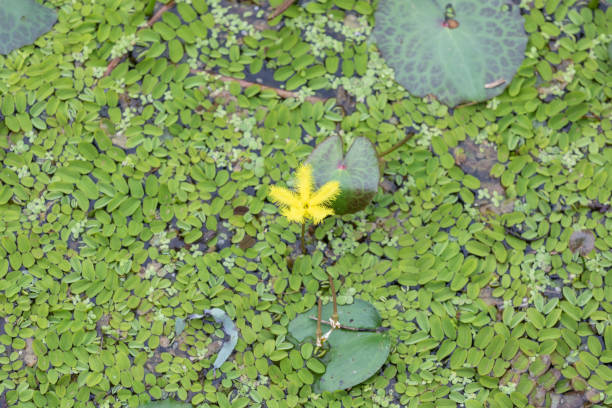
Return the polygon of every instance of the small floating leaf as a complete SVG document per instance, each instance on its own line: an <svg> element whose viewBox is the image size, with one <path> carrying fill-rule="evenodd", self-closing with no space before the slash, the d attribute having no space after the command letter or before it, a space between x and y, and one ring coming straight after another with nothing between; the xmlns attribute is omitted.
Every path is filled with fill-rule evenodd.
<svg viewBox="0 0 612 408"><path fill-rule="evenodd" d="M175 321L175 335L178 336L183 332L186 326L186 323L184 319L182 318L177 318Z"/></svg>

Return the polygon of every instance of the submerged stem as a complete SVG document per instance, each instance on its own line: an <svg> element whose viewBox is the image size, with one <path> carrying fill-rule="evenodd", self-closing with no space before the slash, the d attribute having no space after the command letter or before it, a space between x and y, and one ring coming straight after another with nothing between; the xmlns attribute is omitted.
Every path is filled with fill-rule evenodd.
<svg viewBox="0 0 612 408"><path fill-rule="evenodd" d="M371 332L381 332L389 330L389 329L384 327L374 328L360 328L342 325L343 324L339 324L336 328L352 331ZM308 317L312 320L316 320L319 327L321 323L322 324L332 326L330 322L325 320L321 320L321 318L317 319L318 318L314 316L310 316Z"/></svg>
<svg viewBox="0 0 612 408"><path fill-rule="evenodd" d="M282 4L275 9L268 17L268 21L273 19L284 12L285 11L296 1L294 0L285 0Z"/></svg>
<svg viewBox="0 0 612 408"><path fill-rule="evenodd" d="M322 332L321 327L322 307L322 301L320 297L318 299L318 316L317 320L316 339L316 343L317 347L321 347L322 345Z"/></svg>
<svg viewBox="0 0 612 408"><path fill-rule="evenodd" d="M409 133L404 139L397 143L389 149L383 152L378 154L379 159L391 153L399 148L411 139L414 135L414 133Z"/></svg>

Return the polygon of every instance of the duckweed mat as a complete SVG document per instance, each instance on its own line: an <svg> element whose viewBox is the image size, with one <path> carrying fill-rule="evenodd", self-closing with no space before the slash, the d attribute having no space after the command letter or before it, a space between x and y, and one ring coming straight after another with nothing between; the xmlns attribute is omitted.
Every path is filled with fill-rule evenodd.
<svg viewBox="0 0 612 408"><path fill-rule="evenodd" d="M600 407L612 405L612 147L611 9L607 1L561 0L508 1L505 6L519 8L528 38L524 62L503 93L485 102L449 108L430 96L414 97L396 83L394 71L383 60L372 37L378 0L321 0L292 4L283 14L267 21L281 0L242 1L38 0L57 12L58 22L41 38L0 58L0 406L37 407L136 407L167 398L196 407L421 407L425 408ZM288 222L267 198L270 185L292 186L295 170L321 141L336 134L347 147L358 137L368 138L382 153L413 132L416 136L384 158L379 188L367 208L352 215L333 216L307 229L307 255L300 255L301 225ZM325 369L308 345L294 346L287 338L289 321L313 307L321 294L328 302L327 272L335 279L341 305L362 299L375 305L392 346L388 361L370 379L348 390L313 394L313 383ZM177 323L215 307L224 311L240 332L235 350L217 370L212 366L228 338L214 319L193 319L176 331Z"/></svg>

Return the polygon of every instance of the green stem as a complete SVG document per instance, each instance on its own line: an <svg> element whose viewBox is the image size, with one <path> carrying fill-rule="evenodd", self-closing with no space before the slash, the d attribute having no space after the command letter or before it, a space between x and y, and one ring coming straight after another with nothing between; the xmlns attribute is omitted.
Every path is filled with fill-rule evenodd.
<svg viewBox="0 0 612 408"><path fill-rule="evenodd" d="M318 299L318 317L316 318L317 322L316 335L316 339L317 345L322 345L322 339L321 341L322 335L321 325L322 307L322 301L320 297Z"/></svg>
<svg viewBox="0 0 612 408"><path fill-rule="evenodd" d="M332 294L333 308L332 318L334 322L339 323L339 318L337 309L337 305L336 292L332 276L328 273L328 277L330 285L330 289Z"/></svg>
<svg viewBox="0 0 612 408"><path fill-rule="evenodd" d="M305 226L306 222L302 223L301 244L301 248L303 256L304 255L306 254L305 239Z"/></svg>
<svg viewBox="0 0 612 408"><path fill-rule="evenodd" d="M389 149L383 152L378 154L379 159L393 152L402 146L411 139L414 135L414 133L409 133L404 139L397 143Z"/></svg>

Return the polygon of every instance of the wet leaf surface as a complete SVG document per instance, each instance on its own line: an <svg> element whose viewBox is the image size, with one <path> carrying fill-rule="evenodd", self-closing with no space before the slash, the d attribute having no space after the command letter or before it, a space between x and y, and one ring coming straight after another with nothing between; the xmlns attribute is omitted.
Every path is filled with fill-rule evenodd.
<svg viewBox="0 0 612 408"><path fill-rule="evenodd" d="M335 330L329 335L328 342L330 349L322 359L326 368L325 373L318 378L314 386L316 392L331 391L346 389L356 385L370 377L383 365L387 358L392 344L387 333L345 330L341 328ZM356 299L353 304L338 306L338 313L340 324L357 329L375 330L380 328L381 318L375 308L369 303L362 300ZM309 311L297 317L288 325L289 332L296 344L306 341L312 341L316 328L316 320L310 319L318 313L315 307ZM322 321L328 321L333 311L332 304L326 304L322 310ZM327 331L330 326L325 326L323 330Z"/></svg>
<svg viewBox="0 0 612 408"><path fill-rule="evenodd" d="M522 64L511 82L483 81L491 92L505 91L488 101L449 109L433 96L418 97L405 91L370 39L379 2L336 0L295 5L268 24L267 12L279 4L198 0L160 3L137 1L78 2L36 1L58 12L57 24L34 42L0 58L0 406L134 406L170 398L196 406L308 406L314 402L361 406L478 407L486 405L544 408L553 403L610 406L612 330L609 324L611 251L610 125L608 37L612 10L605 2L548 1L515 3L530 39ZM288 223L265 197L270 184L291 186L294 173L318 144L333 136L346 142L366 138L382 153L413 132L415 136L385 158L364 209L307 226L307 255L300 255L300 225ZM288 341L290 321L316 306L318 296L328 303L327 274L333 275L340 305L369 301L379 313L375 325L389 330L364 333L387 336L394 346L380 368L371 367L372 377L349 389L315 397L314 388L326 368L310 341L295 345ZM230 338L213 318L192 319L177 337L176 321L215 308L224 310L240 331L234 350L217 371L213 365ZM587 236L574 242L571 235L585 231Z"/></svg>
<svg viewBox="0 0 612 408"><path fill-rule="evenodd" d="M451 3L441 3L430 1L408 3L401 0L388 0L381 3L376 13L375 38L383 56L395 70L398 82L415 95L422 96L433 93L444 103L453 106L466 102L487 100L501 93L512 80L522 61L527 39L518 8L498 0L458 0ZM492 87L486 85L499 80L501 86Z"/></svg>
<svg viewBox="0 0 612 408"><path fill-rule="evenodd" d="M592 232L588 230L580 230L573 232L570 238L569 247L574 253L578 253L583 257L588 255L594 248L595 238Z"/></svg>
<svg viewBox="0 0 612 408"><path fill-rule="evenodd" d="M33 0L1 0L0 5L0 54L7 54L11 51L25 45L33 43L38 37L49 31L57 19L57 13L52 9L41 5Z"/></svg>
<svg viewBox="0 0 612 408"><path fill-rule="evenodd" d="M372 143L365 137L356 138L344 156L342 142L338 136L332 136L316 146L306 162L312 165L315 182L317 189L329 181L339 181L341 194L331 203L335 213L340 215L352 213L362 210L367 206L377 191L380 174L377 156Z"/></svg>

